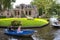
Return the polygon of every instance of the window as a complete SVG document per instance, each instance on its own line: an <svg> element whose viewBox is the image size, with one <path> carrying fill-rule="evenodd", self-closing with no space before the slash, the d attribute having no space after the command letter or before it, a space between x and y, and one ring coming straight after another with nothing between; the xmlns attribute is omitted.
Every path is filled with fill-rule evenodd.
<svg viewBox="0 0 60 40"><path fill-rule="evenodd" d="M27 16L27 12L26 10L26 14Z"/></svg>
<svg viewBox="0 0 60 40"><path fill-rule="evenodd" d="M31 15L31 11L29 11L29 15Z"/></svg>
<svg viewBox="0 0 60 40"><path fill-rule="evenodd" d="M9 13L6 14L9 15Z"/></svg>
<svg viewBox="0 0 60 40"><path fill-rule="evenodd" d="M21 7L23 10L23 5Z"/></svg>
<svg viewBox="0 0 60 40"><path fill-rule="evenodd" d="M7 10L7 15L9 15L9 10Z"/></svg>
<svg viewBox="0 0 60 40"><path fill-rule="evenodd" d="M31 8L30 4L29 6L28 4L28 8Z"/></svg>
<svg viewBox="0 0 60 40"><path fill-rule="evenodd" d="M18 14L19 16L19 12L18 10Z"/></svg>

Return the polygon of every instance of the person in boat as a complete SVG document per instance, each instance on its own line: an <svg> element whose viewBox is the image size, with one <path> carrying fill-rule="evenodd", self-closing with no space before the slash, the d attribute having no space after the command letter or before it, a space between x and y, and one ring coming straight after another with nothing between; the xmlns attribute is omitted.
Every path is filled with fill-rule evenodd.
<svg viewBox="0 0 60 40"><path fill-rule="evenodd" d="M21 26L19 26L17 30L17 33L21 32Z"/></svg>
<svg viewBox="0 0 60 40"><path fill-rule="evenodd" d="M14 26L11 26L7 29L11 31L15 30L15 27ZM20 32L21 31L21 27L20 25L17 29L17 32Z"/></svg>
<svg viewBox="0 0 60 40"><path fill-rule="evenodd" d="M22 27L21 21L17 21L15 20L11 22L11 27L10 25L9 30L15 30L15 27L18 26L17 31L20 31L21 29L21 25Z"/></svg>
<svg viewBox="0 0 60 40"><path fill-rule="evenodd" d="M16 28L14 26L10 26L9 29L10 30L14 30Z"/></svg>
<svg viewBox="0 0 60 40"><path fill-rule="evenodd" d="M22 23L20 21L20 23L17 29L17 32L20 32L21 30Z"/></svg>

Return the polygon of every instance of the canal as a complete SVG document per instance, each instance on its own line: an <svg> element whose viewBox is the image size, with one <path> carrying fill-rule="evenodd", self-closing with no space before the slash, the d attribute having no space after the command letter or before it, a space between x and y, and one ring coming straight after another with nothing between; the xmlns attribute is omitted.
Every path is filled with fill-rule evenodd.
<svg viewBox="0 0 60 40"><path fill-rule="evenodd" d="M60 38L59 39L60 35L59 36L60 32L60 29L54 28L53 28L49 25L46 26L42 28L35 28L33 29L38 31L30 37L18 37L20 38L16 37L12 37L5 35L4 34L4 29L2 28L0 28L0 40L59 40Z"/></svg>

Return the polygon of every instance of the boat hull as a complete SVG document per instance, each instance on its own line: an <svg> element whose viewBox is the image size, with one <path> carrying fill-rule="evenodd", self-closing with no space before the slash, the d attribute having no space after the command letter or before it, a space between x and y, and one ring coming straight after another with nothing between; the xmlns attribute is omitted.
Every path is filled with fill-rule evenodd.
<svg viewBox="0 0 60 40"><path fill-rule="evenodd" d="M60 28L60 26L56 25L52 25L52 27L56 28Z"/></svg>
<svg viewBox="0 0 60 40"><path fill-rule="evenodd" d="M17 30L10 30L6 29L4 33L5 34L11 36L30 36L34 34L35 32L35 30L30 30L32 29L28 30L22 30L18 32Z"/></svg>

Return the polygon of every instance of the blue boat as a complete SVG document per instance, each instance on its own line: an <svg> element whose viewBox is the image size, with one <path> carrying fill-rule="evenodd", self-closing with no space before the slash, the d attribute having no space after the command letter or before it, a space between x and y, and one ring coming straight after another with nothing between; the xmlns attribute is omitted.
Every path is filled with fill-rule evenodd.
<svg viewBox="0 0 60 40"><path fill-rule="evenodd" d="M31 29L27 29L19 31L19 32L16 30L11 30L5 29L4 34L12 36L29 36L33 35L36 31Z"/></svg>

